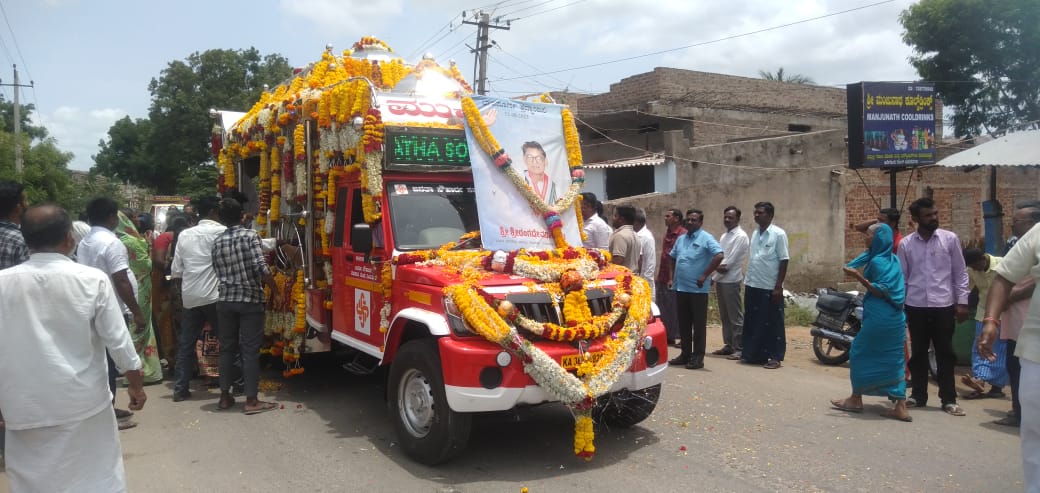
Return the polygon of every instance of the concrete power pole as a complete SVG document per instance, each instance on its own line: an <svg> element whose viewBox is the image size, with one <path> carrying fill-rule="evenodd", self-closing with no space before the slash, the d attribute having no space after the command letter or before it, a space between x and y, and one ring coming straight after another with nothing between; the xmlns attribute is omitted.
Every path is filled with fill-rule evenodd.
<svg viewBox="0 0 1040 493"><path fill-rule="evenodd" d="M477 93L481 95L486 94L487 90L486 84L487 80L487 62L488 50L494 42L489 40L489 30L493 28L496 29L509 30L508 20L506 25L501 25L497 23L501 20L496 18L495 24L491 24L490 14L480 11L474 14L475 21L463 21L464 24L475 25L478 27L477 36L477 46L472 51L475 55L475 84L477 88Z"/></svg>
<svg viewBox="0 0 1040 493"><path fill-rule="evenodd" d="M23 168L22 150L20 140L20 121L19 78L16 65L13 64L14 87L13 88L14 95L13 99L14 137L14 154L16 173L21 176Z"/></svg>
<svg viewBox="0 0 1040 493"><path fill-rule="evenodd" d="M20 137L21 129L21 125L20 94L20 87L34 87L32 80L29 85L24 85L20 84L19 77L16 65L12 65L14 78L13 84L4 84L0 83L0 86L8 86L12 87L14 92L13 103L13 117L14 153L16 173L20 175L23 170L23 161Z"/></svg>

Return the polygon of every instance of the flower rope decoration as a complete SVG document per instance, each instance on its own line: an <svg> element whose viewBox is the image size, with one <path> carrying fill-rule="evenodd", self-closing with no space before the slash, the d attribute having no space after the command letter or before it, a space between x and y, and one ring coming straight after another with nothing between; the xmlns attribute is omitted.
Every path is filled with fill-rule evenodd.
<svg viewBox="0 0 1040 493"><path fill-rule="evenodd" d="M495 166L504 173L527 201L534 211L544 219L546 226L552 234L556 247L561 248L568 245L562 231L561 213L575 205L584 185L584 174L580 144L572 113L567 107L562 109L562 123L567 153L568 164L571 174L571 182L566 193L553 204L548 204L536 195L520 173L513 167L511 158L493 136L472 98L462 98L462 107L467 123L480 147L492 160ZM576 215L580 215L580 210L575 210Z"/></svg>
<svg viewBox="0 0 1040 493"><path fill-rule="evenodd" d="M575 454L590 460L595 452L591 413L596 398L606 393L629 367L638 351L638 343L642 338L650 315L649 286L645 280L626 273L616 278L616 286L612 312L607 316L587 319L583 321L601 335L609 332L611 336L603 338L604 351L598 360L582 362L576 375L570 373L552 358L519 333L517 327L526 328L522 317L508 301L498 301L469 281L445 287L445 294L451 298L467 323L484 338L499 345L522 361L526 373L545 391L568 406L575 414Z"/></svg>

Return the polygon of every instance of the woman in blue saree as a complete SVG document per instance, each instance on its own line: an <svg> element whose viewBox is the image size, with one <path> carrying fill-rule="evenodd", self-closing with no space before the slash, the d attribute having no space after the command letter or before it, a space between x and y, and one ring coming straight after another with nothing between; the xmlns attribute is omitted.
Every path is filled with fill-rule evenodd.
<svg viewBox="0 0 1040 493"><path fill-rule="evenodd" d="M854 340L850 352L850 376L853 392L849 398L831 400L832 407L840 410L859 413L863 411L862 395L885 396L895 403L895 408L884 411L881 416L908 422L912 421L906 406L905 357L904 351L905 329L905 316L903 310L905 295L905 284L899 260L892 252L893 234L890 226L879 224L871 227L871 235L868 239L869 249L854 259L844 268L845 272L857 279L868 291L863 303L863 325ZM859 267L865 267L862 274L858 271Z"/></svg>

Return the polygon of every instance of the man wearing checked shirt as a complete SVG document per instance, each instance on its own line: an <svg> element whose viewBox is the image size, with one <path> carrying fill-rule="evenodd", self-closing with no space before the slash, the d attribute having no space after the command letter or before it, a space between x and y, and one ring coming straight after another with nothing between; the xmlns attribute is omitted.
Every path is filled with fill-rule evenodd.
<svg viewBox="0 0 1040 493"><path fill-rule="evenodd" d="M258 400L259 370L259 352L262 341L265 311L265 297L262 283L269 287L274 304L280 304L281 295L262 252L260 238L256 232L242 227L243 209L241 203L233 199L225 198L219 202L219 218L227 228L214 242L212 249L213 270L218 281L219 295L216 310L219 329L220 349L220 380L221 396L217 408L223 410L235 405L231 390L236 353L241 349L242 366L246 399L244 414L255 414L277 408L277 404Z"/></svg>

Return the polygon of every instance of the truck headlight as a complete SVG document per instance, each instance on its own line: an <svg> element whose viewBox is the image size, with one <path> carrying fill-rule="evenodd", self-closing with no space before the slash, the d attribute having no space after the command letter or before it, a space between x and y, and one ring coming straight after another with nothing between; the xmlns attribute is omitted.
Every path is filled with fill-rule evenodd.
<svg viewBox="0 0 1040 493"><path fill-rule="evenodd" d="M451 298L446 296L444 299L444 307L448 325L452 332L457 335L464 336L474 335L477 333L469 327L462 316L461 312Z"/></svg>

